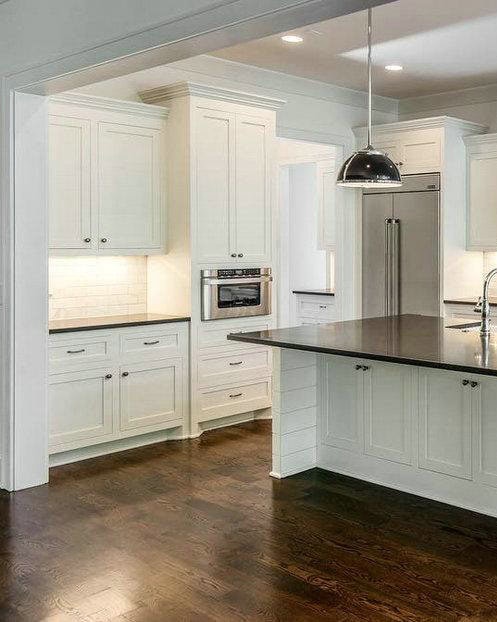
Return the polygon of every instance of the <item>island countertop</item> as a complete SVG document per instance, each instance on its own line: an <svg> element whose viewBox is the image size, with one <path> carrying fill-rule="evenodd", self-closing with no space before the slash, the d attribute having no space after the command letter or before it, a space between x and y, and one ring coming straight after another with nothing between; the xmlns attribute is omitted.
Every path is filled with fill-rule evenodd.
<svg viewBox="0 0 497 622"><path fill-rule="evenodd" d="M492 334L489 338L482 339L478 331L469 332L447 327L468 324L467 320L415 315L401 315L295 327L228 335L230 340L284 348L386 361L390 362L497 376L497 333Z"/></svg>

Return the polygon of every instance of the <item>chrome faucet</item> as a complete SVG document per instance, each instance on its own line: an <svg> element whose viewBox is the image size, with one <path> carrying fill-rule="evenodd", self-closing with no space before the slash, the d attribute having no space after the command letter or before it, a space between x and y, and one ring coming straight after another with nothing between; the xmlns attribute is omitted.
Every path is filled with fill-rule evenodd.
<svg viewBox="0 0 497 622"><path fill-rule="evenodd" d="M490 324L491 320L490 315L490 309L488 292L490 283L494 276L497 275L497 267L488 273L484 279L483 294L479 299L474 312L481 312L481 320L480 335L490 335Z"/></svg>

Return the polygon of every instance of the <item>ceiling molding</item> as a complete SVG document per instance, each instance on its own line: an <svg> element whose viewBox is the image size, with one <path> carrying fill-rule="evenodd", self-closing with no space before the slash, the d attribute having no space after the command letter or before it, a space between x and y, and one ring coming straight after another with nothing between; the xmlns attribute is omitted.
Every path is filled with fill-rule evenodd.
<svg viewBox="0 0 497 622"><path fill-rule="evenodd" d="M433 95L429 95L403 99L399 103L399 114L402 115L412 114L425 111L492 102L497 101L497 83L483 86L445 92Z"/></svg>
<svg viewBox="0 0 497 622"><path fill-rule="evenodd" d="M145 117L166 119L169 113L169 109L163 106L155 106L144 103L114 99L110 98L79 93L68 93L56 95L49 98L51 102L61 104L75 105L92 109L106 110L130 114L138 114Z"/></svg>
<svg viewBox="0 0 497 622"><path fill-rule="evenodd" d="M456 127L475 134L484 133L489 128L480 124L447 116L438 116L420 119L416 119L385 124L374 125L374 133L379 134L401 132L407 130L414 130L436 128ZM367 127L357 127L352 129L357 138L361 138L365 136Z"/></svg>
<svg viewBox="0 0 497 622"><path fill-rule="evenodd" d="M248 105L271 110L277 110L284 106L286 101L282 99L217 87L217 86L184 81L144 91L139 93L140 98L145 102L151 104L167 101L182 97L195 96L210 99L226 101L239 104Z"/></svg>

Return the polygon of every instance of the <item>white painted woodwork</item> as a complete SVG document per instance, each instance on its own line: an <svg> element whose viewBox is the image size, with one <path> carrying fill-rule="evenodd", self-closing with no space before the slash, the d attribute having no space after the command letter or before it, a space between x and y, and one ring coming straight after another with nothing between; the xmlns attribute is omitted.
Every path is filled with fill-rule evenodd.
<svg viewBox="0 0 497 622"><path fill-rule="evenodd" d="M201 354L199 358L198 368L199 372L199 386L204 387L210 387L234 383L260 377L269 377L271 374L271 351L268 347L263 349L255 351L242 350L238 352L227 354Z"/></svg>
<svg viewBox="0 0 497 622"><path fill-rule="evenodd" d="M49 359L49 372L54 373L98 366L111 362L115 356L117 348L117 343L113 334L105 331L96 331L91 333L82 332L70 333L63 333L52 335L49 341L48 351Z"/></svg>
<svg viewBox="0 0 497 622"><path fill-rule="evenodd" d="M236 214L233 208L235 197L235 117L234 113L211 110L197 109L195 121L196 130L195 139L196 156L195 167L195 176L197 224L197 245L198 261L202 263L228 262L232 253L236 253L235 222Z"/></svg>
<svg viewBox="0 0 497 622"><path fill-rule="evenodd" d="M378 150L382 151L398 166L400 166L400 162L402 162L402 145L393 135L392 137L382 137L374 140L374 145Z"/></svg>
<svg viewBox="0 0 497 622"><path fill-rule="evenodd" d="M336 305L334 295L328 295L296 294L297 304L297 318L300 320L309 319L313 319L319 322L331 322L337 319Z"/></svg>
<svg viewBox="0 0 497 622"><path fill-rule="evenodd" d="M121 366L119 384L120 406L120 428L124 431L145 429L161 427L165 423L182 419L182 387L183 375L182 368L183 362L181 358L142 363L132 364Z"/></svg>
<svg viewBox="0 0 497 622"><path fill-rule="evenodd" d="M467 151L467 169L468 185L467 208L467 250L497 251L497 133L475 137L469 137L465 140Z"/></svg>
<svg viewBox="0 0 497 622"><path fill-rule="evenodd" d="M497 378L480 376L473 379L478 382L478 386L472 389L472 398L474 433L474 443L473 447L475 458L474 472L476 480L493 487L497 487L497 418L496 414L497 396Z"/></svg>
<svg viewBox="0 0 497 622"><path fill-rule="evenodd" d="M235 214L235 246L233 250L239 255L243 255L243 261L249 261L257 265L261 265L269 261L271 254L270 174L270 161L271 133L275 131L269 120L246 115L236 114L236 150L235 183L236 190L234 210Z"/></svg>
<svg viewBox="0 0 497 622"><path fill-rule="evenodd" d="M251 411L267 408L271 405L271 379L267 378L233 385L223 388L206 389L200 391L198 421L200 422L211 421L217 419Z"/></svg>
<svg viewBox="0 0 497 622"><path fill-rule="evenodd" d="M97 185L98 235L99 250L105 252L106 249L118 250L124 253L142 249L159 250L163 241L162 218L163 207L161 178L162 174L160 156L162 135L160 130L114 123L98 123Z"/></svg>
<svg viewBox="0 0 497 622"><path fill-rule="evenodd" d="M370 361L365 365L369 368L364 374L363 394L364 398L364 445L365 453L379 458L407 464L411 463L412 392L413 386L412 369L407 366Z"/></svg>
<svg viewBox="0 0 497 622"><path fill-rule="evenodd" d="M272 424L272 464L271 477L282 478L312 468L316 466L317 420L318 397L317 392L317 357L315 353L274 348L274 357Z"/></svg>
<svg viewBox="0 0 497 622"><path fill-rule="evenodd" d="M212 353L218 351L217 348L251 350L257 347L253 344L247 343L241 344L240 342L228 341L227 337L229 333L262 331L270 329L270 321L264 317L251 318L228 320L220 320L200 323L198 330L198 342L199 350L212 349Z"/></svg>
<svg viewBox="0 0 497 622"><path fill-rule="evenodd" d="M88 119L49 115L49 192L48 199L50 208L49 229L50 248L59 248L78 249L83 254L95 248L96 240L92 240L91 195L91 174L90 157L91 123Z"/></svg>
<svg viewBox="0 0 497 622"><path fill-rule="evenodd" d="M471 453L471 443L472 390L470 385L463 386L462 382L467 377L460 373L434 369L420 369L419 376L419 467L453 476L470 479L472 474Z"/></svg>
<svg viewBox="0 0 497 622"><path fill-rule="evenodd" d="M187 343L187 335L179 323L173 323L171 324L160 324L152 326L147 326L137 327L127 332L121 332L119 336L119 347L121 360L140 361L155 360L170 357L178 356L185 350Z"/></svg>
<svg viewBox="0 0 497 622"><path fill-rule="evenodd" d="M363 444L363 428L364 372L361 367L362 361L353 358L329 356L323 360L321 405L322 411L322 443L356 452L361 452Z"/></svg>
<svg viewBox="0 0 497 622"><path fill-rule="evenodd" d="M444 303L444 314L446 318L466 318L470 321L477 322L481 319L481 313L475 312L475 304L456 304ZM475 301L476 304L476 298Z"/></svg>
<svg viewBox="0 0 497 622"><path fill-rule="evenodd" d="M317 192L320 238L317 243L321 249L332 251L336 251L337 239L337 196L342 190L336 187L336 177L337 173L335 159L325 160L316 162Z"/></svg>
<svg viewBox="0 0 497 622"><path fill-rule="evenodd" d="M56 451L61 447L67 448L77 445L81 442L88 444L98 442L109 439L114 431L113 427L115 402L115 385L114 378L105 378L110 372L108 367L97 369L57 374L50 377L49 386L49 440L51 451Z"/></svg>

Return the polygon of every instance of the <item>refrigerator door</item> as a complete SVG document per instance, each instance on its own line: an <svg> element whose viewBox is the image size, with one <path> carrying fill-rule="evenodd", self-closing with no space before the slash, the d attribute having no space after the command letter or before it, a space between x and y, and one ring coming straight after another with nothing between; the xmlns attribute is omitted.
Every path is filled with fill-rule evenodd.
<svg viewBox="0 0 497 622"><path fill-rule="evenodd" d="M374 317L386 315L387 272L388 262L386 243L387 239L386 220L393 218L393 194L368 194L363 196L362 219L362 297L363 317Z"/></svg>
<svg viewBox="0 0 497 622"><path fill-rule="evenodd" d="M398 309L401 314L410 313L439 316L440 312L439 235L439 192L427 192L417 192L397 193L393 195L393 216L399 222L398 226L399 240L399 261L398 265L399 277Z"/></svg>

